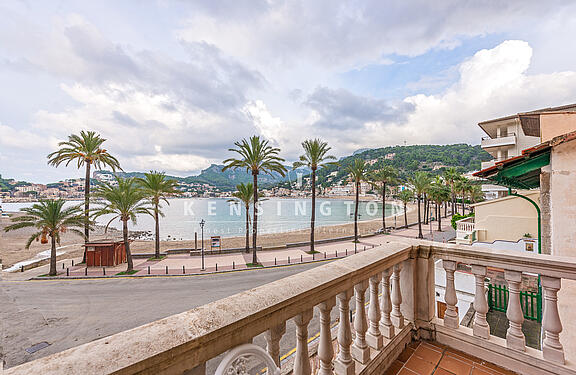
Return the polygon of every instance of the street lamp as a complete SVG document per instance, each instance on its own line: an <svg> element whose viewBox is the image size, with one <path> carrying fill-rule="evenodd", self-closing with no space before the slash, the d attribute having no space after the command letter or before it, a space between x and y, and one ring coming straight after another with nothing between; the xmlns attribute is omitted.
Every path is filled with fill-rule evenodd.
<svg viewBox="0 0 576 375"><path fill-rule="evenodd" d="M201 267L201 271L204 271L205 269L204 256L204 243L203 230L205 223L204 219L203 218L199 224L201 228L201 263L202 261Z"/></svg>

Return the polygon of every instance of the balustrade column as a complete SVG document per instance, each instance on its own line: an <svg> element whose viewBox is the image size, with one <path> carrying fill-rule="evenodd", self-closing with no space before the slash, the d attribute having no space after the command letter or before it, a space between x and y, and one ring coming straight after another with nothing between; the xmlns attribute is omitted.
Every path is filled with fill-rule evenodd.
<svg viewBox="0 0 576 375"><path fill-rule="evenodd" d="M390 313L392 308L390 297L390 270L385 270L382 274L382 279L381 284L382 288L381 305L381 309L380 330L383 336L390 339L395 335L394 326L391 321L390 317Z"/></svg>
<svg viewBox="0 0 576 375"><path fill-rule="evenodd" d="M280 367L280 341L282 337L286 331L286 322L283 323L271 328L265 332L265 337L267 344L266 348L268 353L272 358L278 367Z"/></svg>
<svg viewBox="0 0 576 375"><path fill-rule="evenodd" d="M334 354L332 343L330 321L331 323L330 315L335 303L335 298L333 297L319 304L320 316L320 336L318 350L318 355L320 362L320 367L316 375L333 375L332 362Z"/></svg>
<svg viewBox="0 0 576 375"><path fill-rule="evenodd" d="M308 325L313 316L313 310L307 310L294 317L294 321L296 325L297 342L296 346L296 350L293 368L293 375L311 375L311 370L310 359L308 349Z"/></svg>
<svg viewBox="0 0 576 375"><path fill-rule="evenodd" d="M381 273L373 276L369 279L370 293L370 304L368 310L369 327L366 336L366 342L371 347L378 350L383 346L383 337L379 328L379 321L381 317L380 307L379 304L378 289L381 278Z"/></svg>
<svg viewBox="0 0 576 375"><path fill-rule="evenodd" d="M368 286L368 281L366 280L355 285L354 288L356 305L356 309L354 317L354 321L355 337L351 352L354 359L362 364L367 363L370 357L370 351L365 338L368 326L366 317L365 304L365 293Z"/></svg>
<svg viewBox="0 0 576 375"><path fill-rule="evenodd" d="M561 287L561 279L543 276L541 278L541 283L543 290L544 308L543 325L545 336L543 343L543 357L547 360L562 364L566 363L565 362L563 347L559 340L559 335L562 330L562 325L558 311L557 300L557 294Z"/></svg>
<svg viewBox="0 0 576 375"><path fill-rule="evenodd" d="M400 274L402 267L401 263L394 265L392 276L392 294L391 298L392 306L391 316L391 320L394 326L400 329L404 328L404 318L401 312L400 306L402 302L402 298L400 286Z"/></svg>
<svg viewBox="0 0 576 375"><path fill-rule="evenodd" d="M355 363L351 356L350 348L352 341L351 328L349 318L349 314L350 310L349 305L352 293L351 289L338 294L337 296L339 312L339 320L338 339L339 349L338 356L334 363L334 372L338 375L351 375L355 374Z"/></svg>
<svg viewBox="0 0 576 375"><path fill-rule="evenodd" d="M456 261L451 261L443 260L443 267L445 271L446 275L446 283L445 296L446 310L444 316L444 326L451 328L458 328L459 324L459 316L456 307L458 300L455 287L454 280L454 275L456 268Z"/></svg>
<svg viewBox="0 0 576 375"><path fill-rule="evenodd" d="M524 320L523 312L522 312L520 300L520 285L522 277L522 273L517 271L511 271L505 270L505 278L508 284L509 293L508 306L506 315L509 321L509 327L506 335L507 345L509 348L521 351L525 351L525 337L522 331L522 324Z"/></svg>
<svg viewBox="0 0 576 375"><path fill-rule="evenodd" d="M486 319L486 315L489 309L486 298L485 289L486 266L472 265L472 272L475 276L475 282L476 286L474 304L475 315L473 325L473 333L474 335L482 338L489 339L490 335L490 328Z"/></svg>

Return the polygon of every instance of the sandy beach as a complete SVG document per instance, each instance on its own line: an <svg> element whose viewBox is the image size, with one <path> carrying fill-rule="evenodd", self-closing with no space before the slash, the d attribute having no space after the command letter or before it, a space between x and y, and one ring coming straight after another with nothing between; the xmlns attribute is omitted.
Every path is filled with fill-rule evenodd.
<svg viewBox="0 0 576 375"><path fill-rule="evenodd" d="M0 221L0 258L5 269L16 263L33 258L39 253L51 249L48 244L33 243L29 249L25 249L25 244L31 233L30 229L5 233L4 228L11 223L8 219L4 218ZM281 246L287 243L303 242L309 240L309 229L302 229L293 231L277 233L258 233L258 246L268 247ZM83 252L83 241L80 237L65 233L62 237L60 246L65 253L59 256L58 259L65 259L81 257ZM326 239L354 235L354 223L345 224L320 227L316 227L316 240ZM114 239L121 239L121 232L110 227L106 234L101 226L97 226L95 230L91 235L91 240ZM382 228L381 219L372 220L359 222L359 234L365 234L372 233ZM150 240L135 240L131 247L133 253L150 253L154 251L154 242ZM179 248L194 248L194 240L179 241L171 240L161 242L161 251ZM239 248L245 246L245 236L222 238L222 248ZM409 225L417 221L416 204L410 204L407 211ZM398 227L404 225L404 214L398 214L396 221ZM387 226L394 226L394 218L390 216L387 220ZM204 238L204 245L206 249L210 249L209 238ZM200 246L200 238L197 245Z"/></svg>

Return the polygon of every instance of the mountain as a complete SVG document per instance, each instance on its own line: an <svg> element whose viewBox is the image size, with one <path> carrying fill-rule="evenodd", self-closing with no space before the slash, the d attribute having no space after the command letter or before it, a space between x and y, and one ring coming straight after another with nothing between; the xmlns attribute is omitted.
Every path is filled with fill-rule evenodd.
<svg viewBox="0 0 576 375"><path fill-rule="evenodd" d="M334 184L346 179L348 175L345 169L356 158L361 158L369 162L369 170L376 170L385 165L392 165L400 171L400 178L406 178L410 176L416 171L429 171L433 173L440 173L447 167L455 167L461 172L465 172L479 169L481 161L491 160L491 156L483 150L479 145L473 146L466 144L453 144L451 145L429 145L395 146L373 149L364 149L358 150L349 156L343 157L339 160L340 166L331 166L318 171L318 183L323 185ZM222 171L223 165L212 164L195 176L181 177L169 176L181 182L191 184L195 183L208 184L225 191L233 190L237 184L253 182L252 175L243 169ZM271 175L261 173L258 178L259 186L264 188L278 185L289 186L286 182L296 182L299 173L306 177L310 171L306 168L301 168L294 171L287 165L288 174L284 177L274 171ZM141 177L145 174L138 172L132 172L124 173L120 172L119 175L123 177ZM111 172L103 171L98 173L113 173ZM335 176L328 176L336 172Z"/></svg>

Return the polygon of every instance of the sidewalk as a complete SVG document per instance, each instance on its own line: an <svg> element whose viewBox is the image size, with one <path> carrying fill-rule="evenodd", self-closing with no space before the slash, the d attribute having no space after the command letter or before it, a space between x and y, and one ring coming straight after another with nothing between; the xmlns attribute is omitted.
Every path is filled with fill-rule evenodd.
<svg viewBox="0 0 576 375"><path fill-rule="evenodd" d="M133 258L134 272L126 276L169 275L184 275L245 270L251 268L281 266L342 258L355 253L365 251L377 246L395 237L418 238L418 226L413 226L408 228L396 230L389 234L382 234L360 239L358 245L349 240L322 244L316 244L315 248L318 253L309 255L309 245L282 249L258 251L259 266L252 266L252 252L246 253L217 254L204 256L204 269L202 269L202 257L197 255L181 254L168 255L160 260L137 258ZM74 259L74 266L71 260L58 261L57 265L58 277L94 277L113 276L126 271L126 263L112 267L91 267L87 268L82 264L78 264L82 259ZM422 230L425 239L445 242L450 238L454 238L454 231L450 225L450 218L442 220L442 232L437 232L437 222L432 222L432 234L429 225L423 225ZM23 272L3 273L4 280L26 280L46 275L50 267L46 265Z"/></svg>

